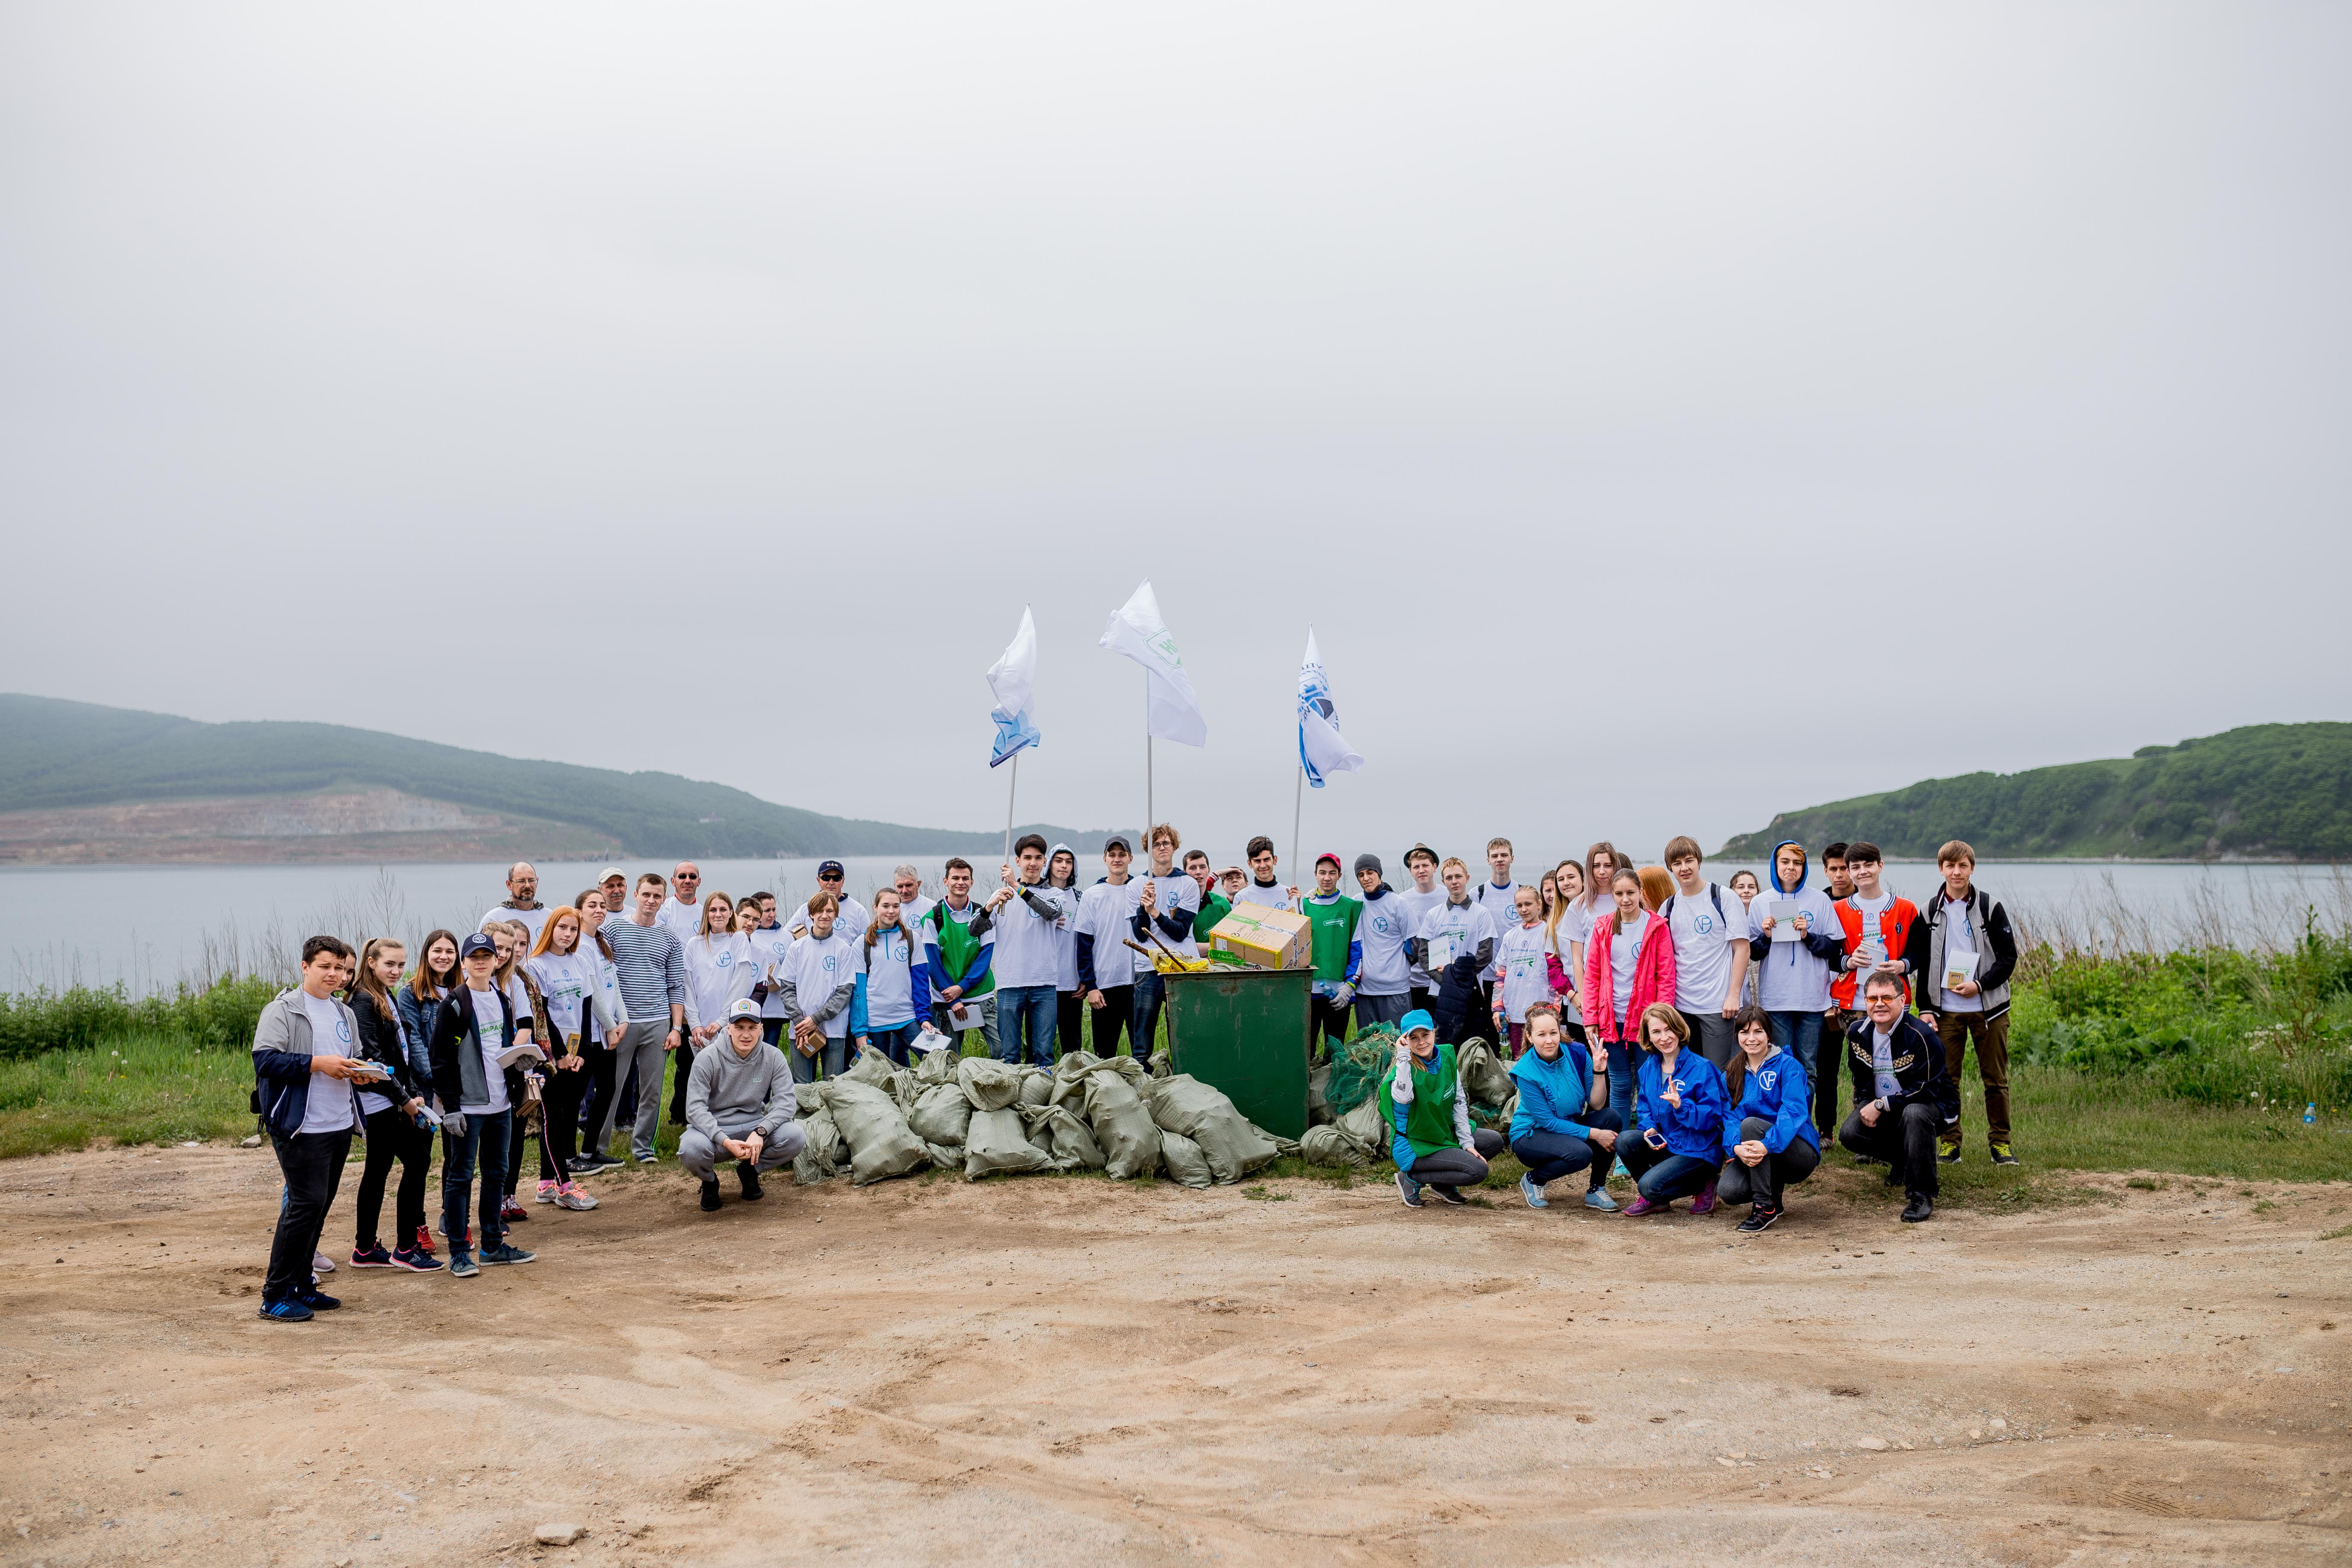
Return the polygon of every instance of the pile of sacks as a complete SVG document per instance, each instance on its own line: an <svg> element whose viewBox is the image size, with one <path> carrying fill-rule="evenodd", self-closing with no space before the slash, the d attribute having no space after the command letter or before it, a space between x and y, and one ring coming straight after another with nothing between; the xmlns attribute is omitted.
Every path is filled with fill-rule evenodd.
<svg viewBox="0 0 2352 1568"><path fill-rule="evenodd" d="M1389 1159L1392 1122L1374 1076L1370 1090L1344 1110L1333 1105L1330 1096L1334 1069L1327 1065L1309 1077L1309 1126L1300 1142L1300 1152L1312 1163L1329 1165L1359 1165ZM1486 1040L1472 1039L1459 1048L1455 1063L1475 1122L1506 1128L1517 1108L1517 1083ZM1360 1064L1342 1059L1337 1078L1344 1093L1361 1083ZM1387 1036L1388 1057L1393 1061L1394 1035ZM1360 1042L1349 1042L1346 1048L1352 1051Z"/></svg>
<svg viewBox="0 0 2352 1568"><path fill-rule="evenodd" d="M902 1070L869 1049L843 1078L795 1087L805 1148L793 1165L797 1181L811 1184L847 1173L857 1185L931 1167L961 1171L972 1181L992 1173L1089 1169L1123 1180L1166 1173L1189 1187L1232 1184L1278 1157L1299 1153L1300 1144L1274 1137L1245 1120L1223 1093L1186 1075L1153 1076L1131 1058L1068 1052L1052 1070L935 1051Z"/></svg>

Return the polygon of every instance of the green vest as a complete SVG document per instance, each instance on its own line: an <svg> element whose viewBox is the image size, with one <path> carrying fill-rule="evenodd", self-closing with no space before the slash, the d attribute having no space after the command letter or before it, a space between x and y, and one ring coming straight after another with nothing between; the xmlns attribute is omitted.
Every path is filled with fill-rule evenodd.
<svg viewBox="0 0 2352 1568"><path fill-rule="evenodd" d="M1412 1082L1413 1097L1408 1110L1403 1135L1417 1158L1433 1152L1459 1147L1454 1113L1456 1084L1455 1047L1440 1043L1427 1069L1414 1062ZM1395 1066L1393 1061L1376 1092L1381 1105L1387 1109L1389 1126L1393 1129L1395 1102L1392 1091Z"/></svg>
<svg viewBox="0 0 2352 1568"><path fill-rule="evenodd" d="M1343 895L1328 904L1314 902L1311 896L1303 900L1303 911L1310 924L1312 966L1317 981L1338 983L1345 979L1349 951L1363 908L1362 901Z"/></svg>
<svg viewBox="0 0 2352 1568"><path fill-rule="evenodd" d="M933 929L944 969L950 977L949 984L955 984L957 977L968 973L982 944L980 938L972 934L969 922L952 917L943 899L926 913L925 920ZM965 994L968 998L991 994L994 987L993 968ZM981 905L976 899L967 906L976 917Z"/></svg>
<svg viewBox="0 0 2352 1568"><path fill-rule="evenodd" d="M1221 894L1213 892L1205 896L1202 909L1194 921L1194 935L1197 942L1207 942L1215 926L1233 908L1232 902Z"/></svg>

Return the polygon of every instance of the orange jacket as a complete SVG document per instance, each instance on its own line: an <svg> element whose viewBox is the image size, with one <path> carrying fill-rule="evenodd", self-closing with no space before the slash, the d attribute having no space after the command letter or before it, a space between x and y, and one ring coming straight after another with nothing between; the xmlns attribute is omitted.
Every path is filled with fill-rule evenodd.
<svg viewBox="0 0 2352 1568"><path fill-rule="evenodd" d="M1909 900L1897 896L1877 916L1884 958L1898 960L1906 958L1912 933L1921 919L1919 910ZM1865 918L1849 898L1833 900L1832 908L1843 928L1844 956L1850 960L1862 945L1865 932ZM1850 968L1843 970L1832 987L1832 1001L1840 1007L1850 1011L1856 1007L1857 986L1863 977L1861 972ZM1912 994L1907 973L1903 978L1905 1005L1908 1007Z"/></svg>

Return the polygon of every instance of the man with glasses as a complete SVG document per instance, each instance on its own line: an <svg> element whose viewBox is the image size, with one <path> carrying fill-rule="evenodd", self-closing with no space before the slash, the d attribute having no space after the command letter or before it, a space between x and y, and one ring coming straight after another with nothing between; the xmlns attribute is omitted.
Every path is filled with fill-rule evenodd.
<svg viewBox="0 0 2352 1568"><path fill-rule="evenodd" d="M846 942L857 942L872 921L866 907L845 892L845 873L842 862L828 858L818 865L817 877L820 891L833 895L837 909L834 931ZM799 908L788 926L789 934L797 940L810 933L810 915L805 904Z"/></svg>
<svg viewBox="0 0 2352 1568"><path fill-rule="evenodd" d="M509 868L506 879L509 899L487 910L477 922L477 930L483 922L492 920L519 920L529 928L534 944L551 911L537 897L539 879L535 868L529 862L517 862Z"/></svg>
<svg viewBox="0 0 2352 1568"><path fill-rule="evenodd" d="M673 868L671 895L660 906L657 922L675 932L681 949L700 932L700 877L698 864L691 862L680 862Z"/></svg>

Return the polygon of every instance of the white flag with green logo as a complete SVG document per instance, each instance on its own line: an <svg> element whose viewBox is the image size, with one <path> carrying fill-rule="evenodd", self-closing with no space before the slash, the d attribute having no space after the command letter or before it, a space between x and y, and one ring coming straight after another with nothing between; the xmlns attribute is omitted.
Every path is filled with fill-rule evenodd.
<svg viewBox="0 0 2352 1568"><path fill-rule="evenodd" d="M1149 697L1147 724L1149 734L1194 746L1205 745L1207 729L1176 642L1164 623L1150 584L1147 578L1122 607L1111 615L1098 646L1138 662L1146 670Z"/></svg>

